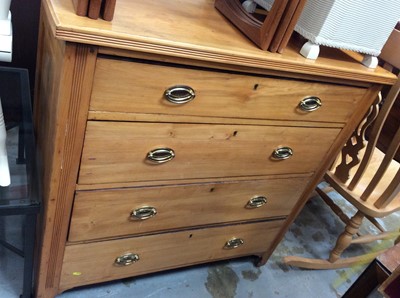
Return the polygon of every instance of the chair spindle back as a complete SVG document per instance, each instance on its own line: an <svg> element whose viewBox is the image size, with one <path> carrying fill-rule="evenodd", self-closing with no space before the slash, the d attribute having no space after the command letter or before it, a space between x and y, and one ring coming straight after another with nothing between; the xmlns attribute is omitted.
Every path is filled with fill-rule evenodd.
<svg viewBox="0 0 400 298"><path fill-rule="evenodd" d="M398 79L383 99L379 98L373 104L362 122L343 148L340 162L334 170L335 176L344 183L348 183L347 188L352 192L360 182L368 168L375 150L383 128L390 112L400 92L400 30L394 30L388 41L383 49L380 58L385 61L385 68L390 69L393 73L398 74ZM400 128L398 128L387 149L384 156L379 165L360 198L361 200L366 201L371 197L379 183L384 179L391 179L384 191L378 195L373 205L377 208L385 208L396 196L400 190L400 169L391 177L384 177L387 170L391 164L400 146ZM367 129L371 129L367 139L365 136ZM400 115L396 116L400 122Z"/></svg>

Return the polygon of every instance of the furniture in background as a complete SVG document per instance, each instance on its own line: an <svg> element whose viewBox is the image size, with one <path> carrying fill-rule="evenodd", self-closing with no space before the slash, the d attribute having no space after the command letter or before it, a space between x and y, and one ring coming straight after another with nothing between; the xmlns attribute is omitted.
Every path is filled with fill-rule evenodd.
<svg viewBox="0 0 400 298"><path fill-rule="evenodd" d="M264 50L268 49L273 39L276 30L279 24L288 3L288 0L279 1L271 6L263 21L259 20L250 14L246 12L239 0L215 0L215 7L225 16L251 40L259 47Z"/></svg>
<svg viewBox="0 0 400 298"><path fill-rule="evenodd" d="M332 188L325 188L329 191L333 190L341 195L357 209L356 213L350 220L333 202L326 193L324 189L317 187L317 191L333 210L346 224L345 231L339 236L335 246L331 252L328 260L313 259L291 256L284 258L285 263L295 266L318 269L337 268L350 266L373 259L380 251L349 258L340 258L343 251L352 243L366 243L382 239L394 238L400 236L400 230L387 233L375 218L381 218L400 210L400 164L395 158L400 146L400 126L398 125L395 133L384 153L376 147L384 125L390 119L388 117L400 92L400 74L398 80L383 97L382 104L380 95L344 146L338 159L324 177L325 181L329 183ZM382 50L382 59L386 63L385 68L390 69L397 73L400 67L400 43L395 43L390 40ZM373 236L367 235L355 237L364 218L370 220L378 229L381 233ZM391 36L395 41L400 39L400 31L394 30ZM367 129L371 129L367 141L365 136Z"/></svg>
<svg viewBox="0 0 400 298"><path fill-rule="evenodd" d="M382 151L386 151L390 142L394 135L396 130L400 124L400 119L398 115L400 115L400 95L399 95L394 103L392 108L388 116L388 119L382 129L383 130L379 140L378 139L377 147ZM395 159L399 162L400 162L400 148L395 155Z"/></svg>
<svg viewBox="0 0 400 298"><path fill-rule="evenodd" d="M32 120L31 101L28 74L27 70L14 68L0 67L0 97L4 99L3 106L7 130L13 129L17 131L15 135L16 142L8 142L9 146L7 149L9 153L18 151L17 158L8 159L10 165L11 179L11 184L7 187L0 187L0 217L20 215L24 215L22 236L23 238L23 248L21 249L10 243L7 238L7 229L14 228L15 222L11 221L2 221L2 233L0 237L0 245L1 245L24 258L23 291L21 297L26 298L30 297L33 293L32 281L33 279L34 253L36 229L36 222L40 207L39 175L37 173L35 144ZM18 144L17 148L9 147L13 144Z"/></svg>
<svg viewBox="0 0 400 298"><path fill-rule="evenodd" d="M242 1L236 0L215 0L215 7L240 30L261 49L282 53L286 47L293 32L294 27L307 0L284 0L276 2L272 1L262 9L257 9L257 4L260 0L255 1L251 0Z"/></svg>
<svg viewBox="0 0 400 298"><path fill-rule="evenodd" d="M300 53L304 56L310 59L318 59L320 45L356 51L365 54L364 58L362 62L365 66L372 68L376 68L378 61L377 56L379 56L381 50L393 28L399 19L400 13L400 7L397 0L384 0L376 1L354 0L350 1L346 0L308 0L305 5L295 27L295 31L308 40L301 49ZM258 4L267 9L277 1L271 0L249 0L245 2L253 2Z"/></svg>
<svg viewBox="0 0 400 298"><path fill-rule="evenodd" d="M0 3L0 61L11 62L12 58L12 28L11 15L10 8L11 0L5 0Z"/></svg>
<svg viewBox="0 0 400 298"><path fill-rule="evenodd" d="M13 0L11 6L13 33L13 53L12 62L0 62L0 66L20 68L28 69L31 94L31 98L33 98L33 92L35 79L37 43L38 43L38 35L40 7L40 0L32 0L28 1L22 0Z"/></svg>
<svg viewBox="0 0 400 298"><path fill-rule="evenodd" d="M384 286L393 279L397 277L398 279L398 274L400 263L400 242L398 244L392 247L388 250L379 255L374 259L357 279L346 292L343 296L343 298L349 298L366 297L370 294L380 285ZM393 284L399 289L397 282L397 284ZM387 279L391 276L390 280ZM394 298L399 296L393 296Z"/></svg>
<svg viewBox="0 0 400 298"><path fill-rule="evenodd" d="M381 151L386 151L388 146L400 124L400 96L399 94L389 114L386 122L382 129L383 129L382 133L378 142L377 147L381 149ZM388 59L385 57L397 57L396 65L400 65L400 56L396 52L400 43L400 21L394 29L388 39L381 54L383 61ZM396 154L395 159L400 162L400 148ZM385 66L388 67L388 71L400 71L398 70L393 70L393 68L386 64Z"/></svg>
<svg viewBox="0 0 400 298"><path fill-rule="evenodd" d="M294 28L300 16L305 4L307 0L289 0L282 14L281 19L277 19L274 17L277 23L276 31L275 30L269 45L262 49L267 49L271 52L276 53L274 52L282 53L286 47L293 33ZM276 4L283 3L280 1L269 1L267 2L263 0L247 0L245 1L241 1L244 9L247 13L251 14L256 13L261 14L265 14L268 16L272 13L272 9ZM230 15L229 19L234 19L239 17L235 15ZM242 13L238 15L243 20L245 13Z"/></svg>
<svg viewBox="0 0 400 298"><path fill-rule="evenodd" d="M400 119L398 115L400 115L400 96L398 96L388 116L388 119L385 124L383 128L383 131L378 142L377 147L382 151L386 151L389 144L394 135L396 130L400 124ZM400 161L400 149L399 149L395 156L395 158L399 163Z"/></svg>
<svg viewBox="0 0 400 298"><path fill-rule="evenodd" d="M11 62L12 52L12 32L11 15L10 8L11 0L9 0L0 2L0 61ZM10 183L10 177L7 154L6 143L6 130L1 102L1 96L0 98L0 186L8 186Z"/></svg>
<svg viewBox="0 0 400 298"><path fill-rule="evenodd" d="M386 298L396 298L400 296L400 286L399 288L400 282L400 264L391 275L384 282L379 288L379 292Z"/></svg>
<svg viewBox="0 0 400 298"><path fill-rule="evenodd" d="M308 0L292 0L284 12L284 14L279 24L268 51L275 53L282 53L286 47L289 41L293 34L295 26L298 20L307 1Z"/></svg>
<svg viewBox="0 0 400 298"><path fill-rule="evenodd" d="M400 7L397 0L384 0L376 1L354 0L350 1L346 0L308 0L306 4L295 28L297 32L309 41L303 45L300 53L304 56L310 59L317 59L319 52L319 45L333 47L355 51L365 54L362 64L370 68L376 68L378 61L378 57L382 48L399 18L400 14Z"/></svg>
<svg viewBox="0 0 400 298"><path fill-rule="evenodd" d="M35 110L35 124L39 151L43 157L44 213L37 290L38 297L51 297L70 288L208 262L245 256L256 256L259 266L266 262L341 148L384 85L392 85L397 78L385 69L368 70L360 64L360 54L329 49L316 61L310 61L298 54L299 47L290 43L281 56L258 49L220 14L210 0L184 0L173 6L169 0L119 0L112 24L76 16L71 0L44 0L41 18Z"/></svg>

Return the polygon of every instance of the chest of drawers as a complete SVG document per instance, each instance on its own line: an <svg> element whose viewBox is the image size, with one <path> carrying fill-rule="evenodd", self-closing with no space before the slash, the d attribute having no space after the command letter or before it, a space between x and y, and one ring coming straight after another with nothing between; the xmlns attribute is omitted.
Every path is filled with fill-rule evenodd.
<svg viewBox="0 0 400 298"><path fill-rule="evenodd" d="M393 84L395 77L381 69L369 70L358 64L359 56L332 50L322 54L318 61L308 61L298 55L296 45L291 45L282 56L260 51L249 42L214 9L211 0L186 0L178 7L165 0L143 1L119 0L114 20L110 23L75 16L69 0L44 0L42 8L35 104L35 125L43 168L44 211L37 285L38 297L51 297L69 288L212 261L250 255L258 256L260 265L265 263L306 201L308 196L330 164L343 142L366 111L382 86Z"/></svg>

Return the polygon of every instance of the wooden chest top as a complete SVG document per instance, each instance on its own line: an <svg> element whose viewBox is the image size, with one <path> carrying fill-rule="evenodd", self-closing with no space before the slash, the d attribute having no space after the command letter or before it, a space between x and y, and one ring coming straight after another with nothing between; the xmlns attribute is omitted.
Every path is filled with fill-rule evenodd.
<svg viewBox="0 0 400 298"><path fill-rule="evenodd" d="M288 75L299 74L318 76L362 82L374 83L391 84L395 83L395 76L379 67L373 71L360 64L363 56L353 52L343 52L335 49L323 48L317 61L304 58L299 53L300 45L291 43L282 55L260 50L244 36L227 20L215 9L213 0L149 0L145 1L137 0L118 0L113 21L93 20L86 17L80 17L75 14L71 0L43 0L43 6L50 17L49 22L54 35L58 39L113 48L139 51L145 53L161 54L172 57L186 58L208 62L215 62L226 65L244 66L259 69L267 69Z"/></svg>

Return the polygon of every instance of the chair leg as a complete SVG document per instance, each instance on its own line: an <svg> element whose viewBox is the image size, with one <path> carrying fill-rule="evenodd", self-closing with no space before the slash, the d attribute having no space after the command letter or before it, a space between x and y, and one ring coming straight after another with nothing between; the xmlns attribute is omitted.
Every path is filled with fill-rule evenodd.
<svg viewBox="0 0 400 298"><path fill-rule="evenodd" d="M388 249L384 249L375 252L354 257L344 258L339 258L336 262L332 263L325 259L320 259L308 258L296 256L287 256L283 258L283 262L287 265L303 268L310 269L327 269L331 270L332 269L347 268L352 266L365 264L369 263L379 255L386 251Z"/></svg>
<svg viewBox="0 0 400 298"><path fill-rule="evenodd" d="M396 238L394 242L396 246L399 242L400 244L400 236ZM400 230L399 231L400 233Z"/></svg>
<svg viewBox="0 0 400 298"><path fill-rule="evenodd" d="M329 262L333 263L339 259L343 251L351 244L353 237L358 231L362 222L363 218L365 217L363 213L359 211L357 211L357 213L351 218L349 222L346 226L344 231L338 238L335 246L331 252L329 258Z"/></svg>

